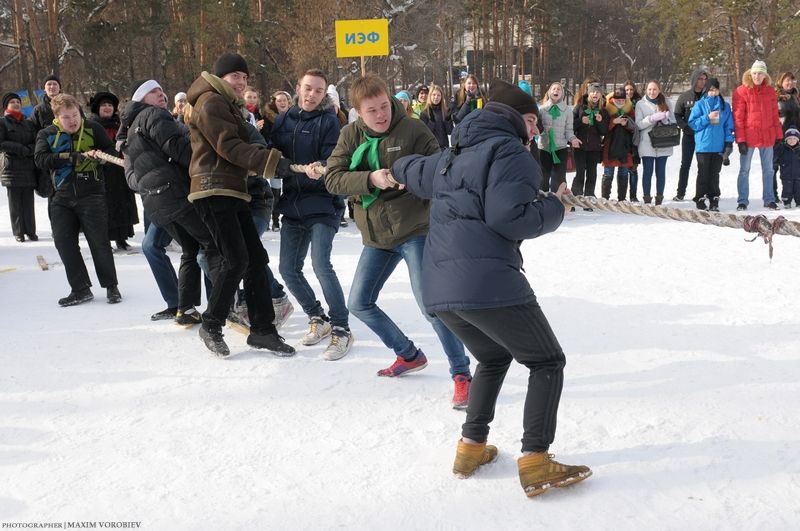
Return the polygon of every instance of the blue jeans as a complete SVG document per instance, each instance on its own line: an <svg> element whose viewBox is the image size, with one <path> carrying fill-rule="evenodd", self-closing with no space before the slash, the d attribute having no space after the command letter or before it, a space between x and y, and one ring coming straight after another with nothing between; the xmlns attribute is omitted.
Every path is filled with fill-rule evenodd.
<svg viewBox="0 0 800 531"><path fill-rule="evenodd" d="M428 314L424 308L421 291L422 259L426 236L417 236L406 241L392 249L386 250L369 247L364 247L357 265L349 298L348 305L352 314L366 324L383 342L386 346L405 359L413 359L417 349L414 344L384 312L377 306L376 301L385 283L401 260L405 261L408 270L413 295L420 309L435 331L448 358L451 376L462 374L469 376L469 359L465 352L463 343L436 317Z"/></svg>
<svg viewBox="0 0 800 531"><path fill-rule="evenodd" d="M176 273L168 256L165 248L172 240L171 236L163 229L151 222L148 226L142 244L142 251L147 260L162 297L169 308L177 308L179 304L178 287L178 281Z"/></svg>
<svg viewBox="0 0 800 531"><path fill-rule="evenodd" d="M773 147L758 147L761 164L763 189L762 194L763 206L767 206L771 202L775 202L773 182ZM740 155L740 169L737 181L738 197L737 204L749 205L749 175L751 164L753 154L756 148L752 147L748 147L747 153Z"/></svg>
<svg viewBox="0 0 800 531"><path fill-rule="evenodd" d="M313 269L322 289L324 297L329 307L331 325L349 329L349 315L341 285L331 263L332 243L338 229L321 222L309 226L288 220L284 217L281 231L279 271L289 290L309 317L326 315L323 307L303 274L304 263L311 246L311 259Z"/></svg>
<svg viewBox="0 0 800 531"><path fill-rule="evenodd" d="M643 169L642 183L644 196L651 196L651 178L655 167L656 179L656 194L663 197L665 186L665 176L667 160L668 156L654 157L642 157Z"/></svg>
<svg viewBox="0 0 800 531"><path fill-rule="evenodd" d="M276 278L268 264L266 267L267 276L271 289L271 297L274 299L282 298L286 296L283 285L281 285ZM256 216L253 216L252 218L259 236L260 238L269 226L269 219Z"/></svg>

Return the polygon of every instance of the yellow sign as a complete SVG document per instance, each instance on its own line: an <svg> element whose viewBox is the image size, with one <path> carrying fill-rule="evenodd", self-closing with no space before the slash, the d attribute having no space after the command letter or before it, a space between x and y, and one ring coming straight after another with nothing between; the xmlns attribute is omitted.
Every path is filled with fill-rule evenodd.
<svg viewBox="0 0 800 531"><path fill-rule="evenodd" d="M345 57L372 56L385 56L389 54L389 44L388 19L369 19L365 20L335 20L336 46L336 56L340 58Z"/></svg>

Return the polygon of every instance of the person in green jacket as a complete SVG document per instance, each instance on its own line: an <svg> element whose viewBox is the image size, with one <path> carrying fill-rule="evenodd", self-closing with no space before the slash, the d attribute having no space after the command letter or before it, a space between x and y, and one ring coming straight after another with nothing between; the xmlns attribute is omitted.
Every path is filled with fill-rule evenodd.
<svg viewBox="0 0 800 531"><path fill-rule="evenodd" d="M426 313L422 304L421 287L422 256L429 225L430 203L397 187L388 170L398 158L412 154L428 155L440 152L438 142L423 122L408 117L402 104L392 97L385 83L377 75L369 74L354 83L351 89L351 99L359 114L359 119L341 130L337 145L328 160L326 186L330 193L353 196L355 205L355 221L361 233L364 246L356 269L348 303L351 313L365 323L397 355L393 365L378 371L378 376L395 377L421 370L427 365L427 358L376 303L381 289L401 260L406 262L415 300L437 334L450 363L450 372L456 385L452 405L459 410L466 407L471 379L468 357L465 353L463 344L439 319Z"/></svg>

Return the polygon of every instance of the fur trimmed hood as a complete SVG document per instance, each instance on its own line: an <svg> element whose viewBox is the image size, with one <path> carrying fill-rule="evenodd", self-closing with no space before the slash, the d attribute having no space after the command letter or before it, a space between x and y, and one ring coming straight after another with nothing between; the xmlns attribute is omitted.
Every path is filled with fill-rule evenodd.
<svg viewBox="0 0 800 531"><path fill-rule="evenodd" d="M742 85L743 85L751 89L755 87L754 83L752 79L751 70L749 69L743 73L742 78ZM761 85L764 86L772 86L773 82L769 74L765 74L765 79Z"/></svg>

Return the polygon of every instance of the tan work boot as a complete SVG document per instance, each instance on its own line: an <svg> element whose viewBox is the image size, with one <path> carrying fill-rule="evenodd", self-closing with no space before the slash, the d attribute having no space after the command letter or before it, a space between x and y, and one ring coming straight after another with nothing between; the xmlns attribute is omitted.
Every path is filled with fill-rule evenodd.
<svg viewBox="0 0 800 531"><path fill-rule="evenodd" d="M480 466L489 463L496 459L498 453L496 446L484 444L469 444L459 439L455 461L453 467L453 473L461 479L469 478L476 470Z"/></svg>
<svg viewBox="0 0 800 531"><path fill-rule="evenodd" d="M592 475L592 471L585 466L564 465L553 460L554 455L544 452L525 455L518 459L520 482L528 497L536 496L553 487L562 487L570 485L585 479Z"/></svg>

